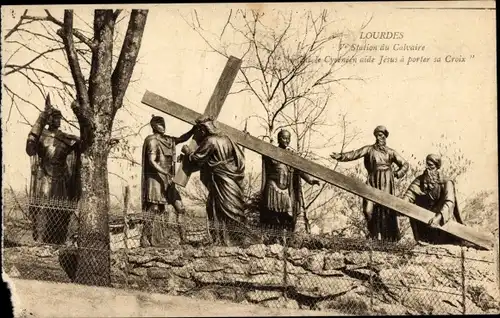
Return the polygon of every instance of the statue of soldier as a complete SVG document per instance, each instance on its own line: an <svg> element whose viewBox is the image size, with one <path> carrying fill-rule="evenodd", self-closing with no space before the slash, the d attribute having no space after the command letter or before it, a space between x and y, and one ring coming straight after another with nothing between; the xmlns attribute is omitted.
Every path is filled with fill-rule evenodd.
<svg viewBox="0 0 500 318"><path fill-rule="evenodd" d="M363 158L365 167L368 173L368 178L367 182L370 186L394 195L395 193L395 182L394 178L402 178L406 173L409 167L408 163L394 150L390 148L385 144L389 134L388 130L383 126L377 126L373 133L376 139L375 144L365 146L357 150L344 153L332 153L331 157L339 161L344 162L351 161ZM387 208L367 200L363 198L363 211L368 227L369 236L374 239L380 239L390 241L399 241L401 237L397 217L397 213ZM393 170L392 164L398 165L399 170Z"/></svg>
<svg viewBox="0 0 500 318"><path fill-rule="evenodd" d="M263 166L261 195L260 223L265 226L276 229L285 229L288 233L297 232L304 232L305 228L305 221L304 217L301 213L302 198L301 185L301 178L312 185L320 185L319 181L312 178L307 174L268 157L263 156ZM289 145L291 138L291 133L287 130L281 130L278 134L278 147L292 151Z"/></svg>
<svg viewBox="0 0 500 318"><path fill-rule="evenodd" d="M165 121L163 117L157 116L153 116L150 122L153 132L154 133L146 137L143 145L142 158L142 210L153 215L145 220L140 243L142 247L157 246L163 245L166 235L167 223L161 221L160 217L165 213L166 204L172 205L176 212L176 218L181 244L186 242L186 235L184 225L184 220L185 210L179 193L172 180L175 173L176 145L189 140L193 133L193 129L179 137L170 136L165 134Z"/></svg>
<svg viewBox="0 0 500 318"><path fill-rule="evenodd" d="M40 114L27 137L26 151L31 161L30 205L29 209L33 227L33 238L37 241L52 244L64 244L67 238L70 219L75 216L73 206L79 198L81 193L80 166L80 141L79 137L60 131L62 113L51 105L50 97L46 96L45 108Z"/></svg>
<svg viewBox="0 0 500 318"><path fill-rule="evenodd" d="M426 158L426 168L423 173L414 180L408 188L402 198L404 200L435 213L435 215L427 224L410 218L410 222L415 240L432 244L459 244L463 242L459 238L438 229L451 220L463 224L458 205L455 186L454 182L442 176L440 170L442 162L440 156L435 154L429 154Z"/></svg>

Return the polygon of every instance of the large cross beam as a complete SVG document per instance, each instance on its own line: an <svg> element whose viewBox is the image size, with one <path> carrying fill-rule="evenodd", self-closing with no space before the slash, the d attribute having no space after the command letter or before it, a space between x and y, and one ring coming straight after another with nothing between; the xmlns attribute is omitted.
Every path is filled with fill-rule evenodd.
<svg viewBox="0 0 500 318"><path fill-rule="evenodd" d="M389 208L411 218L427 223L434 215L431 211L424 209L385 192L369 186L362 182L354 178L349 177L318 164L305 159L297 155L254 137L222 123L218 122L218 128L230 137L237 143L244 147L263 155L269 157L314 176L319 179L376 203ZM146 91L141 102L147 105L190 124L194 125L196 120L201 114L167 99L148 91ZM440 229L472 243L487 250L491 249L493 245L493 237L490 233L480 232L473 228L461 224L454 221L450 221L440 228Z"/></svg>
<svg viewBox="0 0 500 318"><path fill-rule="evenodd" d="M231 87L239 71L242 61L236 57L230 56L214 90L206 108L205 107L204 115L212 116L215 120L217 118L228 95ZM185 187L192 172L181 162L177 171L172 181L180 186ZM191 139L188 144L191 149L196 149L197 145L196 140Z"/></svg>

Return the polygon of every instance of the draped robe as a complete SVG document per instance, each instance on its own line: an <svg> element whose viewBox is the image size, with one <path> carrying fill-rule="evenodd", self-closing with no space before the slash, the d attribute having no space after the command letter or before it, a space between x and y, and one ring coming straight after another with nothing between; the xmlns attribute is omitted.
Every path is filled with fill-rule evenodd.
<svg viewBox="0 0 500 318"><path fill-rule="evenodd" d="M463 224L456 197L456 192L454 182L450 180L442 180L438 182L433 190L427 189L424 185L424 175L420 175L411 184L403 196L403 200L417 205L418 206L431 211L437 214L440 213L443 218L441 225L451 220ZM446 232L430 227L429 225L417 220L411 219L410 222L415 240L435 244L456 244L460 243L460 239Z"/></svg>
<svg viewBox="0 0 500 318"><path fill-rule="evenodd" d="M142 160L142 178L141 182L142 186L142 209L145 211L148 207L148 203L159 204L169 204L167 194L168 183L172 178L175 173L175 138L167 135L157 135L153 134L146 137L143 145ZM149 160L149 154L153 154L155 160L162 168L171 174L167 176L158 172L152 165Z"/></svg>
<svg viewBox="0 0 500 318"><path fill-rule="evenodd" d="M241 231L246 227L246 217L244 213L244 205L243 184L245 168L244 155L242 151L228 136L222 135L210 135L202 140L196 150L188 156L189 163L200 170L200 177L201 181L208 190L208 198L206 206L206 210L212 228L210 232L212 237L216 244L232 245L241 243L244 235Z"/></svg>
<svg viewBox="0 0 500 318"><path fill-rule="evenodd" d="M339 161L351 161L363 158L365 168L368 173L367 184L390 194L395 194L395 184L392 165L395 164L400 168L397 172L404 176L408 169L408 163L394 150L386 146L380 146L375 144L366 146L350 152L342 153ZM382 240L397 241L400 239L400 232L396 213L390 209L367 200L363 198L363 212L367 221L369 235L373 238L380 236Z"/></svg>

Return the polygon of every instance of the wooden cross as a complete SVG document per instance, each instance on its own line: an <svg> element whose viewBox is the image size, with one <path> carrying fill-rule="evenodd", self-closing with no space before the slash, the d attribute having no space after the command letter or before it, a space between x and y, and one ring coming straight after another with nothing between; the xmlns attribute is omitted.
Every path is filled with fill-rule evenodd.
<svg viewBox="0 0 500 318"><path fill-rule="evenodd" d="M217 123L218 128L237 143L242 146L248 149L281 162L340 188L398 212L411 218L426 223L435 215L432 212L405 201L397 197L370 186L354 178L349 177L339 173L261 140L222 123ZM195 121L201 114L151 92L146 91L141 102L160 111L190 124L195 125ZM440 228L440 229L490 251L493 246L493 237L490 233L480 232L473 228L466 226L454 221L450 221Z"/></svg>
<svg viewBox="0 0 500 318"><path fill-rule="evenodd" d="M215 120L219 114L236 76L239 71L242 61L235 57L231 56L228 60L224 69L214 90L206 108L205 107L204 115L212 116ZM185 187L192 172L181 162L177 171L172 181L178 185ZM189 144L188 143L190 149L197 149L197 144L194 139L190 139Z"/></svg>

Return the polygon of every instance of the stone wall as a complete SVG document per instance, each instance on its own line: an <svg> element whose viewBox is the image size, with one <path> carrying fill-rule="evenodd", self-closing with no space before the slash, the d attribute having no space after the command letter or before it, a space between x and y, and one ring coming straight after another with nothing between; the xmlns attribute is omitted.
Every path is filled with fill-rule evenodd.
<svg viewBox="0 0 500 318"><path fill-rule="evenodd" d="M463 293L460 248L455 246L435 247L417 247L410 251L396 252L349 250L316 250L288 248L285 254L281 245L251 245L245 249L237 247L228 248L220 247L195 248L188 246L180 248L137 248L128 251L128 262L124 261L123 252L113 253L113 276L126 277L130 287L176 295L186 295L208 299L225 299L240 303L255 303L270 307L334 310L352 314L384 313L389 314L461 314L464 293L466 301L466 313L497 313L499 309L492 252L466 250L466 257L484 261L466 261L465 289Z"/></svg>

